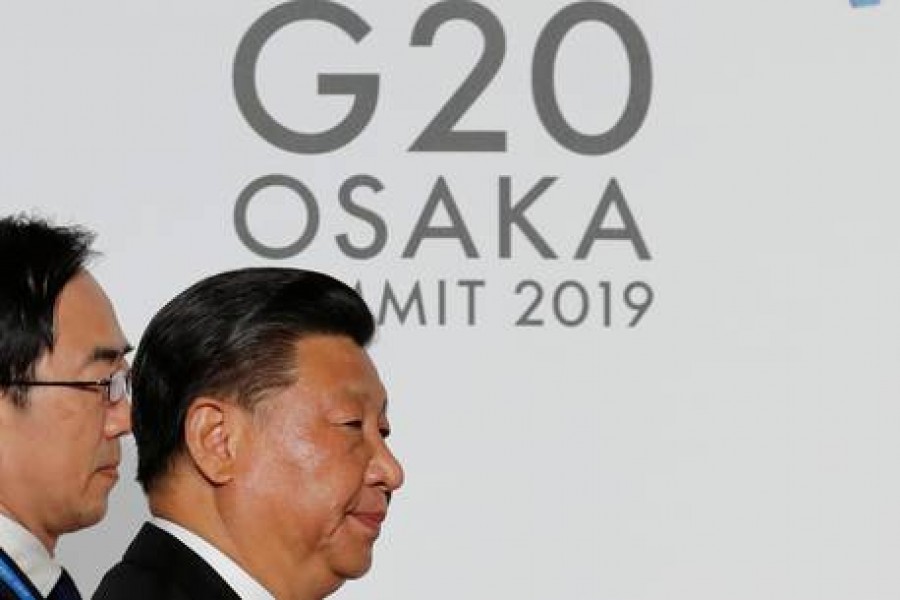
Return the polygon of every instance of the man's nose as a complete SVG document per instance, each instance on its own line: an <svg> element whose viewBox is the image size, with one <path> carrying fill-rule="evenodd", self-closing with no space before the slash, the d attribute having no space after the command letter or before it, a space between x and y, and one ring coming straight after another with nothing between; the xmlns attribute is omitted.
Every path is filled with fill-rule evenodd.
<svg viewBox="0 0 900 600"><path fill-rule="evenodd" d="M375 486L382 486L387 491L391 492L401 487L405 476L402 466L399 461L390 449L385 440L381 439L378 444L376 451L370 463L366 476L366 483Z"/></svg>
<svg viewBox="0 0 900 600"><path fill-rule="evenodd" d="M120 436L131 431L131 404L129 400L120 400L108 409L106 417L105 430L106 436L111 438Z"/></svg>

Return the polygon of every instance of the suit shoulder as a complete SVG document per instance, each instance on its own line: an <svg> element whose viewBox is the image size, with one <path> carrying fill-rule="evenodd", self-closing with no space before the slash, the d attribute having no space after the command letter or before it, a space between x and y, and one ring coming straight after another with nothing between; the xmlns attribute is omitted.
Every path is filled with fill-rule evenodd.
<svg viewBox="0 0 900 600"><path fill-rule="evenodd" d="M184 592L174 585L170 578L156 571L148 569L126 562L120 562L105 574L91 600L191 600Z"/></svg>

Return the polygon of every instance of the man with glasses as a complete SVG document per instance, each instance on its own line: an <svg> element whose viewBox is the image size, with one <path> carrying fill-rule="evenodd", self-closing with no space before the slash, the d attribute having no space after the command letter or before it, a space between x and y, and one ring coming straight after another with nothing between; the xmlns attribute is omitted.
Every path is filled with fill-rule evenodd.
<svg viewBox="0 0 900 600"><path fill-rule="evenodd" d="M130 350L108 298L86 267L93 235L78 227L58 227L40 219L20 216L0 218L0 599L33 600L78 600L80 596L70 577L52 557L59 536L96 524L106 513L108 495L118 478L119 437L130 430L130 377L125 356Z"/></svg>

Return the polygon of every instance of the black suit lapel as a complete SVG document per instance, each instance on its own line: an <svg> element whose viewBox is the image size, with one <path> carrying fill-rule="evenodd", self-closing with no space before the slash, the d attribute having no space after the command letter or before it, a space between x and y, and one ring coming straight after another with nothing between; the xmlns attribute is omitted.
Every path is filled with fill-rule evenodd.
<svg viewBox="0 0 900 600"><path fill-rule="evenodd" d="M166 532L146 522L124 555L123 562L133 564L141 568L159 571L174 582L176 586L182 589L193 599L241 600L234 591L208 563L178 540Z"/></svg>

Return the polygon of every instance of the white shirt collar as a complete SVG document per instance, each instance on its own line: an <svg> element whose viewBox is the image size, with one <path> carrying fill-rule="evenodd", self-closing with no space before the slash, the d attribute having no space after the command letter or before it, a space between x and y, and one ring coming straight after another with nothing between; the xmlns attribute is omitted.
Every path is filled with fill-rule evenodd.
<svg viewBox="0 0 900 600"><path fill-rule="evenodd" d="M175 537L198 555L214 569L228 584L242 600L275 600L275 597L233 560L207 541L192 532L177 524L159 517L152 517L151 523Z"/></svg>
<svg viewBox="0 0 900 600"><path fill-rule="evenodd" d="M47 597L63 571L61 566L53 560L52 556L36 536L17 522L0 513L0 545L3 549L29 579L42 596Z"/></svg>

